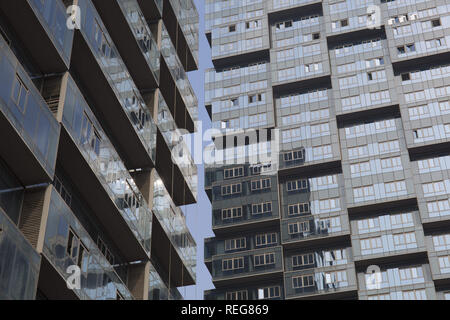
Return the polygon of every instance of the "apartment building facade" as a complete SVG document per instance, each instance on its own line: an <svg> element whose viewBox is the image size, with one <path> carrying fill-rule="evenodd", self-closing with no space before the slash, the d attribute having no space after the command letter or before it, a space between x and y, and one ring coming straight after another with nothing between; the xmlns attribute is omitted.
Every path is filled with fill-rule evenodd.
<svg viewBox="0 0 450 320"><path fill-rule="evenodd" d="M0 79L1 83L0 124L0 299L70 299L123 300L134 299L155 300L182 299L179 288L196 284L196 244L186 224L186 218L181 207L197 202L197 170L180 135L180 128L194 133L197 116L197 99L186 74L198 67L198 14L192 0L98 0L20 0L16 1L0 1ZM178 163L172 155L181 153L190 161Z"/></svg>
<svg viewBox="0 0 450 320"><path fill-rule="evenodd" d="M206 34L211 47L214 68L206 72L205 101L214 127L218 132L215 143L229 152L229 157L252 154L251 143L238 153L235 142L221 143L233 129L254 129L260 135L266 130L278 129L280 139L267 142L270 146L279 142L279 162L243 163L211 166L206 170L205 187L213 206L212 221L215 238L205 239L205 263L211 273L216 289L205 292L205 299L220 300L275 299L450 299L450 187L449 180L450 126L450 4L444 0L266 0L206 0ZM235 136L250 134L236 131Z"/></svg>

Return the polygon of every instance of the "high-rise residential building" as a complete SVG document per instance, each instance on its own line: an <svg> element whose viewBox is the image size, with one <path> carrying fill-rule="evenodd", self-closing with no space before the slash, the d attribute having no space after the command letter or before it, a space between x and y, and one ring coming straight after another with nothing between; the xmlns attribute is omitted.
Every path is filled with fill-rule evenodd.
<svg viewBox="0 0 450 320"><path fill-rule="evenodd" d="M212 202L212 225L216 237L205 240L205 262L212 275L215 289L205 293L205 298L222 300L249 299L450 299L450 3L443 0L206 0L206 35L211 46L214 69L206 71L205 100L215 129L223 130L215 135L216 148L226 150L228 158L254 154L254 145L241 129L255 129L260 138L265 129L271 129L271 141L258 140L275 153L274 143L279 143L278 162L251 162L211 166L206 173L206 190ZM222 137L231 134L244 137L245 147L236 142Z"/></svg>
<svg viewBox="0 0 450 320"><path fill-rule="evenodd" d="M197 100L186 74L198 67L198 14L192 0L0 0L0 291L0 299L181 299L180 288L196 284L196 244L186 225L186 218L181 207L197 201L197 169L181 136L180 128L192 133L196 130ZM183 154L184 162L176 161L179 154Z"/></svg>

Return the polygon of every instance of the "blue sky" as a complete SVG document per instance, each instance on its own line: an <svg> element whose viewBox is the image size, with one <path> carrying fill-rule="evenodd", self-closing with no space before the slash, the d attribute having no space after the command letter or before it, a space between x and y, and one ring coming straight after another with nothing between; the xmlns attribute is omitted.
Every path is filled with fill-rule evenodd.
<svg viewBox="0 0 450 320"><path fill-rule="evenodd" d="M198 255L197 260L197 282L196 286L186 288L181 290L182 295L187 299L198 300L203 300L203 291L214 288L209 272L203 262L204 244L204 238L214 236L211 227L211 204L204 190L204 170L203 166L198 166L199 179L198 190L198 203L184 208L187 219L188 226L197 244ZM204 70L212 67L211 56L211 50L207 41L204 30L204 0L194 0L196 6L199 13L200 19L199 42L200 42L199 55L199 70L194 72L189 72L189 79L198 99L199 109L199 117L203 124L203 132L212 126L204 105ZM209 144L205 141L204 144Z"/></svg>

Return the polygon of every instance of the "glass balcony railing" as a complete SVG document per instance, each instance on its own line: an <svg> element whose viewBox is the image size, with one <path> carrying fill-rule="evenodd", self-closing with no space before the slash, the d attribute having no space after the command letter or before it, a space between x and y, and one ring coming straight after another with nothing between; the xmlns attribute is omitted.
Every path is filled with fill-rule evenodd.
<svg viewBox="0 0 450 320"><path fill-rule="evenodd" d="M340 292L340 291L357 290L356 283L356 277L354 267L348 264L346 269L339 269L327 271L319 271L314 269L302 271L285 273L285 278L286 298L296 298L304 296L320 294L330 294Z"/></svg>
<svg viewBox="0 0 450 320"><path fill-rule="evenodd" d="M116 0L121 8L124 15L127 20L139 46L149 65L155 78L159 82L160 68L160 52L149 27L142 12L141 11L137 0Z"/></svg>
<svg viewBox="0 0 450 320"><path fill-rule="evenodd" d="M148 255L150 255L150 250L152 214L142 195L121 159L89 107L75 83L67 72L63 79L64 85L62 85L61 99L65 102L63 111L62 122L79 148L80 151L103 186L113 202L116 204L118 210Z"/></svg>
<svg viewBox="0 0 450 320"><path fill-rule="evenodd" d="M46 103L21 65L2 37L0 35L0 110L14 127L37 159L49 177L53 177L54 173L58 143L59 132L60 128L58 123L50 111Z"/></svg>
<svg viewBox="0 0 450 320"><path fill-rule="evenodd" d="M324 218L315 217L311 215L302 217L283 220L281 224L282 236L282 243L287 243L306 240L310 240L318 238L337 236L350 232L347 214L341 214L332 217Z"/></svg>
<svg viewBox="0 0 450 320"><path fill-rule="evenodd" d="M91 1L89 0L75 0L75 4L80 5L82 18L81 32L84 37L110 85L123 109L132 124L142 143L153 161L155 163L156 153L156 125L153 120L149 109L146 105L138 89L132 79L117 49L113 43Z"/></svg>
<svg viewBox="0 0 450 320"><path fill-rule="evenodd" d="M63 200L55 189L52 188L44 244L43 252L64 279L67 280L72 273L66 273L69 266L79 266L81 270L81 289L75 289L75 292L81 300L116 300L119 296L125 299L133 299L133 297L114 269L102 254L100 250Z"/></svg>
<svg viewBox="0 0 450 320"><path fill-rule="evenodd" d="M197 65L198 64L199 48L199 15L193 0L170 0L173 9L191 52Z"/></svg>
<svg viewBox="0 0 450 320"><path fill-rule="evenodd" d="M197 199L198 189L198 170L193 160L181 133L177 127L174 119L162 95L159 93L158 123L158 126L173 156L177 161L177 164L185 179L185 180L195 199ZM177 155L173 153L177 151Z"/></svg>
<svg viewBox="0 0 450 320"><path fill-rule="evenodd" d="M71 50L72 52L73 30L68 29L66 24L68 16L66 12L66 7L61 0L46 1L38 0L28 0L28 2L57 49L67 66L70 64Z"/></svg>
<svg viewBox="0 0 450 320"><path fill-rule="evenodd" d="M197 250L196 244L187 226L185 217L181 209L175 206L160 177L159 177L155 171L154 193L153 202L153 211L160 222L163 228L183 262L188 271L194 280L196 279L196 272Z"/></svg>
<svg viewBox="0 0 450 320"><path fill-rule="evenodd" d="M175 48L164 24L162 24L161 54L162 54L180 93L188 111L195 125L198 120L198 102L197 98L182 64L179 59Z"/></svg>
<svg viewBox="0 0 450 320"><path fill-rule="evenodd" d="M169 288L162 279L157 270L153 264L151 264L150 269L150 273L149 300L183 300L182 296L177 288L173 288L169 289Z"/></svg>
<svg viewBox="0 0 450 320"><path fill-rule="evenodd" d="M272 247L256 250L235 253L217 256L213 256L212 267L212 276L214 281L223 280L234 278L267 274L267 273L282 272L283 270L283 263L282 246Z"/></svg>
<svg viewBox="0 0 450 320"><path fill-rule="evenodd" d="M40 255L36 252L32 246L24 237L14 224L9 219L1 208L0 210L0 300L34 300L37 286L41 259Z"/></svg>

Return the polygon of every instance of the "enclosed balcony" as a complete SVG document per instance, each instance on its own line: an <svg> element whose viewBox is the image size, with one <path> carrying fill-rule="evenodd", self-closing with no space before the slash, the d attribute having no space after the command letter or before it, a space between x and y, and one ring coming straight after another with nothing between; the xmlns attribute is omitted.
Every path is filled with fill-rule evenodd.
<svg viewBox="0 0 450 320"><path fill-rule="evenodd" d="M93 2L104 22L137 87L142 91L144 91L158 87L160 62L160 52L150 29L140 8L137 0L115 0L111 1L95 0Z"/></svg>
<svg viewBox="0 0 450 320"><path fill-rule="evenodd" d="M83 87L83 92L89 99L97 118L108 127L115 144L128 168L133 169L153 167L155 162L156 126L151 116L152 112L145 103L127 68L95 8L90 0L75 0L75 4L79 6L81 10L82 20L81 29L75 33L72 59L73 73L79 81L79 85Z"/></svg>
<svg viewBox="0 0 450 320"><path fill-rule="evenodd" d="M31 244L27 241L23 235L7 216L0 207L0 300L34 300L35 298L41 259L40 255L35 251Z"/></svg>
<svg viewBox="0 0 450 320"><path fill-rule="evenodd" d="M54 173L60 127L50 111L47 105L32 81L8 46L4 39L0 36L0 137L0 155L24 185L32 185L52 181Z"/></svg>
<svg viewBox="0 0 450 320"><path fill-rule="evenodd" d="M73 35L73 31L67 27L68 16L66 12L66 7L62 0L45 1L37 0L18 0L14 1L1 1L0 5L0 9L13 27L27 50L42 73L47 74L66 71L69 67L72 47Z"/></svg>
<svg viewBox="0 0 450 320"><path fill-rule="evenodd" d="M283 270L283 257L282 246L261 249L216 256L212 257L212 273L213 281L216 287L220 287L224 285L237 285L242 283L243 279L250 277L259 281L267 281L276 278L282 274Z"/></svg>
<svg viewBox="0 0 450 320"><path fill-rule="evenodd" d="M43 246L43 254L45 258L42 265L39 286L40 290L44 292L49 299L56 299L108 300L127 299L134 299L128 289L116 272L114 268L101 252L96 243L90 236L55 189L50 186L49 195L48 212L44 212L44 216L47 216L45 231L45 238ZM73 290L67 289L66 281L71 274L67 272L69 266L79 266L81 270L81 288Z"/></svg>
<svg viewBox="0 0 450 320"><path fill-rule="evenodd" d="M174 204L161 179L156 172L154 172L153 195L153 211L157 219L154 223L152 243L152 256L156 255L164 270L170 270L171 280L171 284L178 287L191 285L195 284L196 278L196 269L197 249L196 244L186 224L186 219L181 209Z"/></svg>
<svg viewBox="0 0 450 320"><path fill-rule="evenodd" d="M53 101L58 119L62 124L59 154L59 164L76 186L99 220L103 222L108 233L115 235L120 234L120 239L116 239L118 248L125 254L128 261L148 260L150 255L150 248L152 213L142 195L117 152L105 133L70 75L66 73L62 79L56 78L47 82L44 88L44 95L51 97L57 97Z"/></svg>

